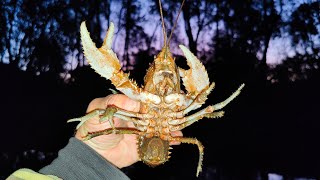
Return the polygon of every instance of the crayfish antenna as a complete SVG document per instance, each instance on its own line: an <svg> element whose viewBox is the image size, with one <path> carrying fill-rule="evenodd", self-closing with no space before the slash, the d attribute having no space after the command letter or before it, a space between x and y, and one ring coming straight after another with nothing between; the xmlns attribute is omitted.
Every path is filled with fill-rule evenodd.
<svg viewBox="0 0 320 180"><path fill-rule="evenodd" d="M164 46L168 45L167 44L167 35L164 21L163 14L162 5L161 0L159 0L159 5L160 13L162 24L162 28L164 39Z"/></svg>

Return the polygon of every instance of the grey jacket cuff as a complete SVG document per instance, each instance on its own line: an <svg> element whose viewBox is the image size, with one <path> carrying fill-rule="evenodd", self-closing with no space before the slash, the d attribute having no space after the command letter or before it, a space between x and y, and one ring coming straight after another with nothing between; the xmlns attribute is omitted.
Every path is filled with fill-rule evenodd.
<svg viewBox="0 0 320 180"><path fill-rule="evenodd" d="M59 151L58 156L51 164L42 168L39 172L43 174L54 175L63 179L68 180L90 180L97 179L120 180L129 180L129 178L121 171L109 162L107 161L92 149L88 146L79 140L75 138L71 138L67 146Z"/></svg>

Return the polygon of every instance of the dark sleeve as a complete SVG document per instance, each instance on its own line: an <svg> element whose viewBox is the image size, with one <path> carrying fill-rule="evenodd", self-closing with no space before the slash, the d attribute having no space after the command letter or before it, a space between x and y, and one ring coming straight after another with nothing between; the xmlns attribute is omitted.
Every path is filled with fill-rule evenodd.
<svg viewBox="0 0 320 180"><path fill-rule="evenodd" d="M58 156L50 165L46 166L39 171L40 173L54 175L63 179L68 180L92 180L96 179L119 180L129 180L129 178L121 171L109 162L107 161L92 149L88 146L79 140L75 138L71 138L67 146L59 151Z"/></svg>

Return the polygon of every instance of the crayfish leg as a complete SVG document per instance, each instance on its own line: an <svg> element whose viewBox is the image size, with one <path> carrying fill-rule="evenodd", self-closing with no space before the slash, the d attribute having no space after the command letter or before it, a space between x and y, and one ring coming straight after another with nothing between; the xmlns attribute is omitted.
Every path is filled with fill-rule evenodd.
<svg viewBox="0 0 320 180"><path fill-rule="evenodd" d="M220 118L224 115L224 111L211 112L206 110L211 108L209 105L208 107L199 111L198 112L186 117L180 119L170 120L169 123L171 125L170 127L170 131L178 131L183 129L191 125L199 120L200 120L204 117L211 118Z"/></svg>
<svg viewBox="0 0 320 180"><path fill-rule="evenodd" d="M79 129L84 123L92 118L96 117L100 117L99 122L102 123L105 121L109 121L110 125L114 130L115 128L113 121L113 117L116 117L129 122L132 122L137 125L137 128L142 131L146 128L144 127L149 124L148 118L152 117L154 117L148 114L143 114L124 110L112 105L109 105L105 110L101 109L97 109L90 112L84 116L76 118L71 119L66 122L70 123L68 122L73 122L80 121L76 128L77 129Z"/></svg>
<svg viewBox="0 0 320 180"><path fill-rule="evenodd" d="M214 110L215 111L221 109L231 102L232 100L238 96L245 85L244 84L240 84L242 85L230 96L225 100L222 102L216 104L212 106Z"/></svg>
<svg viewBox="0 0 320 180"><path fill-rule="evenodd" d="M118 134L133 134L140 135L143 133L139 130L134 128L122 128L118 127L120 128L114 128L116 129L110 128L101 131L91 132L90 132L84 137L83 138L84 141L89 140L95 137L103 135Z"/></svg>
<svg viewBox="0 0 320 180"><path fill-rule="evenodd" d="M76 128L77 129L79 129L85 122L94 117L102 115L104 112L105 114L105 110L99 109L95 109L97 110L94 110L90 112L84 116L78 118L74 118L67 121L67 123L78 121L80 121Z"/></svg>
<svg viewBox="0 0 320 180"><path fill-rule="evenodd" d="M196 176L198 177L200 172L202 171L202 165L204 153L204 147L200 141L195 138L178 137L173 137L169 140L171 141L175 141L183 143L192 144L193 144L197 145L199 152L199 158L198 163Z"/></svg>
<svg viewBox="0 0 320 180"><path fill-rule="evenodd" d="M113 117L116 112L117 112L117 108L114 106L108 106L102 116L99 121L101 122L99 123L102 123L107 120L109 121L110 125L113 128L111 129L115 129L115 128L113 120Z"/></svg>

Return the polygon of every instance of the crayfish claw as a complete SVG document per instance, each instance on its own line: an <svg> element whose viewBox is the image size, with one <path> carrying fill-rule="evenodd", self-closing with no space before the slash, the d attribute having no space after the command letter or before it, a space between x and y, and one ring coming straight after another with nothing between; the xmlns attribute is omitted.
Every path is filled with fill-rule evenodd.
<svg viewBox="0 0 320 180"><path fill-rule="evenodd" d="M179 68L179 73L182 78L183 83L188 93L194 93L195 95L199 94L202 90L209 86L209 78L207 72L205 68L201 62L189 49L182 45L179 45L180 49L182 50L185 57L186 57L187 63L190 68L189 70L186 70Z"/></svg>

